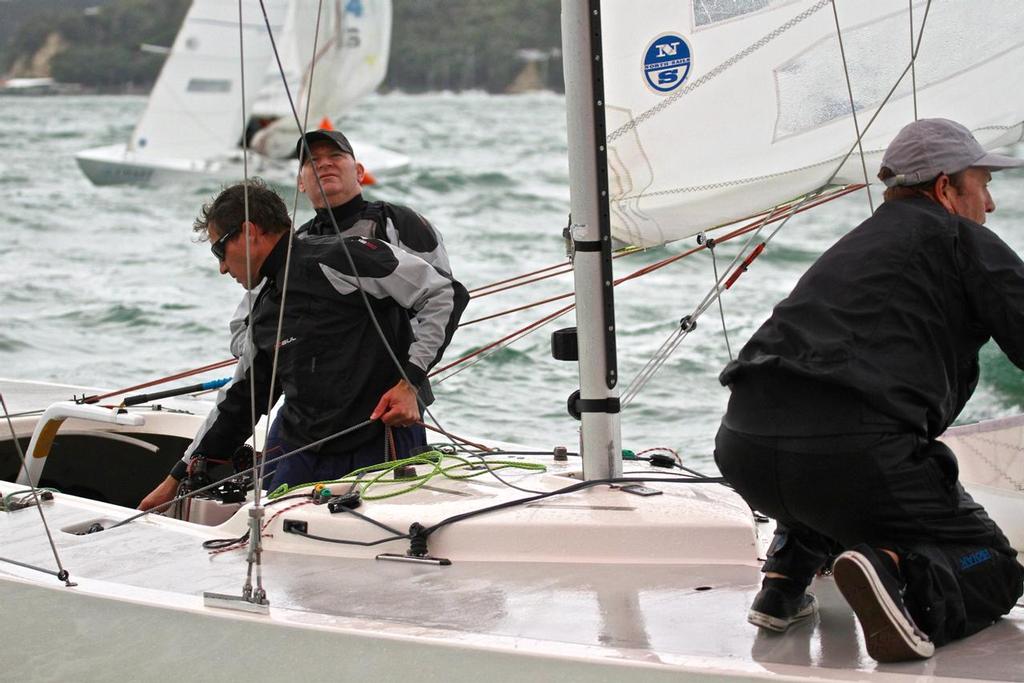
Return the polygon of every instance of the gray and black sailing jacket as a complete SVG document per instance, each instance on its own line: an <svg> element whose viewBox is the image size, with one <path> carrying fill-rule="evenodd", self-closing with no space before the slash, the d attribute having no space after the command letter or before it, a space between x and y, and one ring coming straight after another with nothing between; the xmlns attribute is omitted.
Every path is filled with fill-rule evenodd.
<svg viewBox="0 0 1024 683"><path fill-rule="evenodd" d="M731 401L726 426L748 433L782 435L780 421L795 422L784 414L803 413L802 436L823 421L842 422L842 416L821 415L821 398L835 399L834 404L861 402L871 414L857 431L910 431L932 440L954 421L976 388L979 375L979 350L991 337L1014 364L1024 369L1024 261L990 229L948 212L936 202L917 198L884 202L874 215L842 238L819 258L720 376L721 384L733 386L733 398L752 389L762 392L756 402L786 404L776 416L745 401L752 410L736 411ZM755 424L736 412L759 413L764 424ZM810 390L811 383L839 390L831 392ZM788 377L794 377L802 389L786 386Z"/></svg>
<svg viewBox="0 0 1024 683"><path fill-rule="evenodd" d="M255 394L257 412L262 416L270 400L283 393L286 399L281 410L281 438L294 446L310 444L366 420L382 395L402 378L374 326L359 290L364 290L386 339L411 383L418 386L449 344L466 302L458 296L460 285L423 260L377 239L312 235L293 242L278 361L278 375L271 395L271 372L281 306L287 238L281 239L264 263L259 274L267 279L253 306L254 353L246 353L239 361L241 375L221 396L207 431L197 441L193 453L225 458L251 434L250 393ZM330 453L348 451L380 435L383 426L378 422L330 441L314 450Z"/></svg>
<svg viewBox="0 0 1024 683"><path fill-rule="evenodd" d="M422 216L408 207L380 201L367 202L361 194L344 204L328 209L317 209L315 217L296 229L296 238L303 239L313 236L357 236L381 239L421 258L449 277L453 277L450 262L440 233ZM235 357L241 357L247 341L248 296L258 296L258 287L243 298L233 315L229 325L232 335L230 350ZM456 281L459 298L468 303L468 292Z"/></svg>
<svg viewBox="0 0 1024 683"><path fill-rule="evenodd" d="M425 218L408 207L381 201L368 202L360 195L346 203L329 209L317 209L315 217L298 228L295 235L299 239L321 236L336 236L335 222L342 237L357 236L381 239L421 258L447 277L452 278L450 261L441 234ZM237 359L243 357L248 341L248 320L250 299L259 296L262 285L246 293L237 307L229 323L231 333L230 350ZM213 423L215 416L210 416L183 455L182 462L187 465L202 438ZM469 296L464 286L456 280L452 279L455 290L456 303L461 312L468 303ZM429 381L424 381L420 389L420 397L425 405L433 404L433 396ZM233 382L244 377L244 367L236 367ZM418 314L414 310L411 314L413 328L419 327ZM226 392L226 388L220 391L220 398ZM182 465L175 470L180 472Z"/></svg>

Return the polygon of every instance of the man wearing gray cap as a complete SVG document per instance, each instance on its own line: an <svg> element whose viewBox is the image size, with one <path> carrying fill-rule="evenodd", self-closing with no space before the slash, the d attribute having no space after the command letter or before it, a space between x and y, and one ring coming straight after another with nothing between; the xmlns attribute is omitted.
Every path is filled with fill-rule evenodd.
<svg viewBox="0 0 1024 683"><path fill-rule="evenodd" d="M715 459L723 475L752 507L777 519L777 529L763 569L765 578L747 616L750 623L776 632L816 613L816 598L806 590L815 574L831 565L836 584L861 622L869 655L881 662L929 658L937 645L978 632L1009 611L1021 595L1024 572L1004 534L959 484L956 457L938 438L960 413L978 383L980 347L992 337L1015 365L1024 369L1024 263L996 234L981 225L995 206L987 187L992 171L1024 165L1020 160L986 152L966 128L950 120L928 119L908 124L888 146L879 176L887 186L885 201L872 216L823 253L719 377L733 392L716 441Z"/></svg>

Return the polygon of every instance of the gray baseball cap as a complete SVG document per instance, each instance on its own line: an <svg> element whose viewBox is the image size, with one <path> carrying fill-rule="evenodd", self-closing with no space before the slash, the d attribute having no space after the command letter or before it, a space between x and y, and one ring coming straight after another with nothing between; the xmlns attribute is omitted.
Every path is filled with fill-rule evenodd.
<svg viewBox="0 0 1024 683"><path fill-rule="evenodd" d="M886 186L914 185L932 180L942 174L953 174L970 167L981 167L994 171L1002 169L1024 166L1024 160L986 152L968 129L959 123L947 119L936 118L917 120L903 127L886 149L881 166L892 171L895 175L882 179Z"/></svg>
<svg viewBox="0 0 1024 683"><path fill-rule="evenodd" d="M307 132L304 137L306 144L311 145L316 142L321 141L327 141L332 143L341 151L354 157L353 148L346 136L339 131L335 130L321 129ZM297 141L296 156L300 159L300 163L305 161L305 152L302 137Z"/></svg>

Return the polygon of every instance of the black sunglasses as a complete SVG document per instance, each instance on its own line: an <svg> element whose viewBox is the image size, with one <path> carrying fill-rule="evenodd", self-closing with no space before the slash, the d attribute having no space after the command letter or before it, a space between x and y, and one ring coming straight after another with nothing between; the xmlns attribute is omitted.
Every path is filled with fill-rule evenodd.
<svg viewBox="0 0 1024 683"><path fill-rule="evenodd" d="M240 231L240 227L235 229L228 231L215 241L211 243L210 248L212 253L219 261L223 262L225 258L226 243Z"/></svg>

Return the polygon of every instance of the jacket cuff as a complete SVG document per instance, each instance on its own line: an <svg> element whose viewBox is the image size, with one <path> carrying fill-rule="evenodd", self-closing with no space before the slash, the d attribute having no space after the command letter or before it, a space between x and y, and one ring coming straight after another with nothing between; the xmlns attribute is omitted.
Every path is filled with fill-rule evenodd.
<svg viewBox="0 0 1024 683"><path fill-rule="evenodd" d="M184 460L178 460L171 469L170 474L175 480L180 481L187 476L188 467Z"/></svg>
<svg viewBox="0 0 1024 683"><path fill-rule="evenodd" d="M410 364L408 364L404 369L409 382L418 390L421 385L423 384L426 379L426 372L417 366Z"/></svg>

